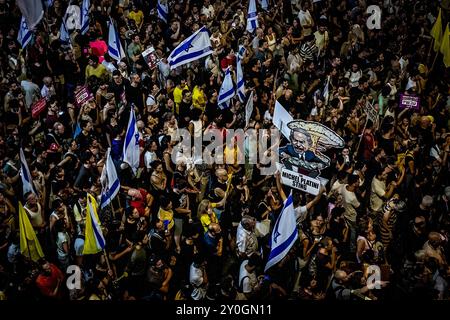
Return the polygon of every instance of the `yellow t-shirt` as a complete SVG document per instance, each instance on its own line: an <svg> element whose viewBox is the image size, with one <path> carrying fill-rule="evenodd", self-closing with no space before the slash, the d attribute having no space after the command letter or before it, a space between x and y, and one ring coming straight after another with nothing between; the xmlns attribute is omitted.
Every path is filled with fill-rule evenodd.
<svg viewBox="0 0 450 320"><path fill-rule="evenodd" d="M189 88L186 84L183 88L179 88L177 85L174 89L173 92L175 107L175 113L178 114L179 114L179 105L182 101L182 91L186 89L189 90Z"/></svg>
<svg viewBox="0 0 450 320"><path fill-rule="evenodd" d="M91 67L93 66L88 65L86 68L85 73L86 79L90 77L90 76L94 76L100 79L105 79L107 76L108 72L105 66L101 64L98 64L96 68Z"/></svg>
<svg viewBox="0 0 450 320"><path fill-rule="evenodd" d="M204 95L203 90L197 86L195 86L193 90L192 97L193 106L202 110L204 110L206 106L206 101Z"/></svg>
<svg viewBox="0 0 450 320"><path fill-rule="evenodd" d="M134 20L137 26L140 26L144 17L143 12L140 10L136 11L138 12L131 11L128 15L128 18Z"/></svg>
<svg viewBox="0 0 450 320"><path fill-rule="evenodd" d="M215 213L213 215L211 220L211 217L206 213L202 215L201 214L200 221L204 229L204 232L207 232L208 230L208 226L212 223L218 223L218 221L217 217ZM214 205L216 204L212 204L210 205Z"/></svg>
<svg viewBox="0 0 450 320"><path fill-rule="evenodd" d="M164 222L165 221L169 221L167 227L168 230L170 230L173 228L174 224L173 215L173 211L171 210L168 211L161 208L160 208L158 212L158 218Z"/></svg>

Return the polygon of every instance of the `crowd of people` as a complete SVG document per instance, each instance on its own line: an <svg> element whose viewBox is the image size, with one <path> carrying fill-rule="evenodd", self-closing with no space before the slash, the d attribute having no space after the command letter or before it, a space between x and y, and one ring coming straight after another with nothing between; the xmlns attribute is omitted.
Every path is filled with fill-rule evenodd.
<svg viewBox="0 0 450 320"><path fill-rule="evenodd" d="M266 12L257 0L258 26L253 34L246 31L248 1L194 0L168 1L169 17L167 23L157 17L156 1L91 0L89 30L83 36L79 29L70 30L70 44L60 42L60 25L70 1L54 0L25 49L17 40L21 14L14 1L0 0L0 163L0 300L216 300L386 300L404 298L449 299L450 261L449 103L449 72L432 49L430 31L441 7L439 1L405 0L372 0L270 1ZM331 165L320 172L329 182L314 196L283 185L279 172L263 176L261 164L206 164L196 161L172 162L177 129L185 128L196 138L214 128L226 135L230 129L273 129L274 104L277 100L294 118L319 122L335 131L345 142L345 148L327 150ZM99 200L102 189L100 180L108 147L120 178L121 190L111 204L98 212L106 242L105 252L83 256L87 198L87 192ZM292 192L299 238L284 259L264 272L269 253L272 230L287 196ZM246 48L242 61L247 98L253 92L254 110L246 126L245 105L235 97L228 109L218 108L218 92L229 65L235 81L236 54L240 44ZM213 54L172 70L167 60L172 50L203 25L209 30ZM35 262L20 252L18 202L22 202L46 257ZM131 107L136 111L141 163L136 173L120 161ZM116 62L108 53L108 24L111 19L116 25L126 57ZM19 150L23 148L36 192L22 193ZM381 30L368 28L366 8L375 3L382 9ZM420 109L399 108L400 93L420 97ZM141 53L153 45L160 62L151 70ZM80 106L76 102L76 92L85 85L94 97ZM80 286L68 287L66 282L76 264L81 270ZM369 120L364 108L368 100L377 109L377 120ZM36 116L31 114L34 104L45 97L46 109ZM369 285L373 270L379 270L375 286ZM442 19L450 20L450 10L442 8ZM323 93L327 80L329 96ZM69 4L81 6L82 1L73 1ZM281 147L290 141L283 138Z"/></svg>

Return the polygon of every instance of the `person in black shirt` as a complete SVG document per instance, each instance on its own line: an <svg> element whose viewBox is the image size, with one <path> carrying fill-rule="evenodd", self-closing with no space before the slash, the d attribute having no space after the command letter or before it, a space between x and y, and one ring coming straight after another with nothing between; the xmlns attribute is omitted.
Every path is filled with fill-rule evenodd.
<svg viewBox="0 0 450 320"><path fill-rule="evenodd" d="M130 85L130 83L128 79L123 78L119 70L115 70L113 73L113 80L108 87L108 92L114 93L116 101L117 102L123 102L128 98L126 95L127 89Z"/></svg>
<svg viewBox="0 0 450 320"><path fill-rule="evenodd" d="M93 155L89 152L86 152L81 155L81 160L83 164L79 172L74 184L74 188L80 190L84 190L90 188L94 183L97 179L98 174L96 172L93 167L95 164L95 160Z"/></svg>
<svg viewBox="0 0 450 320"><path fill-rule="evenodd" d="M81 132L76 138L76 142L78 143L80 150L84 150L88 149L93 138L92 134L93 126L91 122L87 120L82 120L78 123L80 124Z"/></svg>
<svg viewBox="0 0 450 320"><path fill-rule="evenodd" d="M130 85L125 90L126 94L127 102L136 106L141 113L144 109L144 106L145 96L142 88L140 76L137 74L132 74L131 77L132 81Z"/></svg>

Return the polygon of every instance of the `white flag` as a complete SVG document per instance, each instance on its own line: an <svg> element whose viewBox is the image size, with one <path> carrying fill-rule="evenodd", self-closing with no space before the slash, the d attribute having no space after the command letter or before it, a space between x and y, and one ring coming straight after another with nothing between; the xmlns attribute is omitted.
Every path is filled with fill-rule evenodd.
<svg viewBox="0 0 450 320"><path fill-rule="evenodd" d="M64 18L61 24L60 31L60 41L64 43L65 44L69 44L70 42L70 37Z"/></svg>
<svg viewBox="0 0 450 320"><path fill-rule="evenodd" d="M260 3L263 10L268 11L268 4L267 0L260 0Z"/></svg>
<svg viewBox="0 0 450 320"><path fill-rule="evenodd" d="M16 0L16 3L20 10L27 23L29 30L33 30L44 16L44 10L43 6L42 1L38 0Z"/></svg>
<svg viewBox="0 0 450 320"><path fill-rule="evenodd" d="M211 54L213 52L210 40L209 33L206 27L202 27L189 37L186 39L172 51L168 59L171 70L177 67L199 59L206 56Z"/></svg>
<svg viewBox="0 0 450 320"><path fill-rule="evenodd" d="M258 28L258 24L257 17L258 19L256 5L255 0L250 0L249 3L247 18L247 25L246 30L251 33L253 33L256 28Z"/></svg>
<svg viewBox="0 0 450 320"><path fill-rule="evenodd" d="M229 106L230 101L235 95L236 94L232 78L231 76L230 67L228 67L225 73L225 76L220 89L218 99L218 106L222 109L228 108L230 105Z"/></svg>
<svg viewBox="0 0 450 320"><path fill-rule="evenodd" d="M298 237L298 232L296 222L296 216L293 204L292 192L286 200L283 208L274 226L271 239L271 251L269 256L268 261L265 267L265 272L284 258L290 250L294 244Z"/></svg>
<svg viewBox="0 0 450 320"><path fill-rule="evenodd" d="M135 115L134 106L131 106L130 115L127 130L123 147L122 161L128 164L132 169L135 174L139 166L140 159L139 134Z"/></svg>
<svg viewBox="0 0 450 320"><path fill-rule="evenodd" d="M89 29L89 16L90 0L83 0L81 16L81 34L84 35Z"/></svg>
<svg viewBox="0 0 450 320"><path fill-rule="evenodd" d="M23 195L24 195L29 192L31 192L36 195L38 195L37 194L34 187L32 177L29 170L24 153L22 148L20 148L20 174L23 186Z"/></svg>
<svg viewBox="0 0 450 320"><path fill-rule="evenodd" d="M24 48L28 45L32 38L32 33L29 29L26 21L24 17L22 15L21 23L19 29L18 37L17 39L20 44L22 48Z"/></svg>
<svg viewBox="0 0 450 320"><path fill-rule="evenodd" d="M110 154L110 148L108 148L106 155L106 162L103 168L101 179L102 186L101 201L100 207L102 209L111 203L111 202L116 196L120 189L120 183L114 163Z"/></svg>
<svg viewBox="0 0 450 320"><path fill-rule="evenodd" d="M119 62L119 61L125 57L125 55L118 33L117 33L113 22L110 19L109 26L108 47L108 54L114 59Z"/></svg>
<svg viewBox="0 0 450 320"><path fill-rule="evenodd" d="M289 139L290 134L290 130L287 126L288 123L294 120L292 116L286 110L278 101L276 101L274 111L273 119L273 123L281 132L285 137Z"/></svg>

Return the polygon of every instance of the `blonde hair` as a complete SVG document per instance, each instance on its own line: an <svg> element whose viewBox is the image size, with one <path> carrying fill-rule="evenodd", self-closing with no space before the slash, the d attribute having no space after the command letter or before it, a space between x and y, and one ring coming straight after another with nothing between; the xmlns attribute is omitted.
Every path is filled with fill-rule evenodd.
<svg viewBox="0 0 450 320"><path fill-rule="evenodd" d="M210 205L210 201L206 199L204 199L199 203L197 211L197 216L200 220L201 215L207 213L209 205Z"/></svg>

